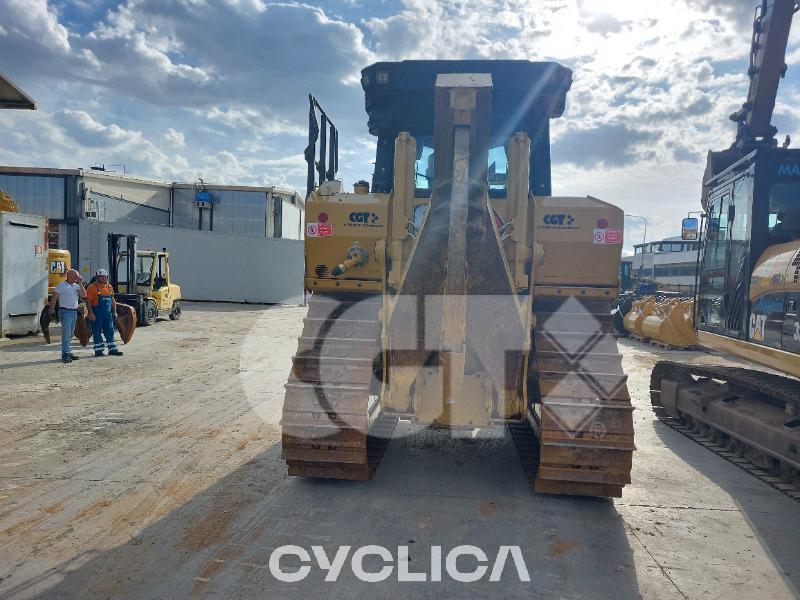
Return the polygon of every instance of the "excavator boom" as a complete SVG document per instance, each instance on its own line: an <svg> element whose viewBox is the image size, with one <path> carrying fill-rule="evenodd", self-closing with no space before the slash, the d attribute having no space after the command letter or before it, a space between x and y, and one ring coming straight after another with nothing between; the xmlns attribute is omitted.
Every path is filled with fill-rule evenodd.
<svg viewBox="0 0 800 600"><path fill-rule="evenodd" d="M776 128L771 125L780 79L784 77L786 70L785 57L793 14L799 9L796 0L763 0L761 5L756 8L748 72L750 83L747 99L739 111L731 115L730 119L739 125L736 140L733 147L745 152L752 150L757 145L775 145Z"/></svg>

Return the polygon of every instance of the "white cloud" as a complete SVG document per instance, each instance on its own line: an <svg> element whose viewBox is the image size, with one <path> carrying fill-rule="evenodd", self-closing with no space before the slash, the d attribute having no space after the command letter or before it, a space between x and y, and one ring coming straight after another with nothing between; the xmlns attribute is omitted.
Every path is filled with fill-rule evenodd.
<svg viewBox="0 0 800 600"><path fill-rule="evenodd" d="M95 161L120 162L143 175L305 187L305 164L301 155L306 142L307 93L315 94L340 128L341 175L349 182L370 177L376 139L367 136L362 92L358 82L360 69L376 60L490 58L557 60L575 71L565 116L553 122L554 191L596 195L638 213L652 211L651 236L675 232L674 214L696 206L705 151L730 146L736 129L726 117L743 103L748 85L746 70L753 0L688 0L621 2L586 0L402 0L399 5L381 4L381 10L365 10L354 0L335 4L335 14L317 6L289 1L244 0L163 2L159 0L126 0L102 15L85 6L78 11L94 17L72 30L44 0L0 0L0 56L15 57L3 70L38 100L39 112L0 116L5 139L0 148L0 161L57 166L82 166ZM783 133L800 133L798 72L800 28L795 28L787 61L791 67L776 108L776 123Z"/></svg>
<svg viewBox="0 0 800 600"><path fill-rule="evenodd" d="M66 138L77 143L82 150L76 156L89 156L93 153L95 157L84 162L94 162L101 158L100 162L111 162L125 164L129 171L133 166L147 170L146 173L160 177L184 173L188 167L188 161L181 155L167 155L156 145L146 138L141 131L124 129L116 124L104 124L85 111L65 109L55 115L55 120Z"/></svg>
<svg viewBox="0 0 800 600"><path fill-rule="evenodd" d="M181 148L185 146L185 138L183 133L178 131L171 127L162 135L161 140L163 144L176 148Z"/></svg>
<svg viewBox="0 0 800 600"><path fill-rule="evenodd" d="M258 110L251 108L238 109L234 108L222 108L215 106L202 115L209 120L233 129L239 129L243 128L250 129L258 135L268 135L285 134L304 135L308 130L303 126L265 114L264 110Z"/></svg>
<svg viewBox="0 0 800 600"><path fill-rule="evenodd" d="M16 37L35 42L53 51L60 53L67 53L70 49L67 29L58 22L57 14L49 9L47 0L0 0L0 12L3 16L3 30L7 36L9 32Z"/></svg>

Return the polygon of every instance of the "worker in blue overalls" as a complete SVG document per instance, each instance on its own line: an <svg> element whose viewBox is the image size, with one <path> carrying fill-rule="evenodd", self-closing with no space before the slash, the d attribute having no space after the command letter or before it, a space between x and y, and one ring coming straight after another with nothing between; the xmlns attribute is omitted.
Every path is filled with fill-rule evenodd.
<svg viewBox="0 0 800 600"><path fill-rule="evenodd" d="M108 347L108 355L123 356L122 352L117 349L114 339L114 322L117 316L117 308L113 288L108 282L108 271L100 268L96 273L95 281L89 284L86 289L87 318L91 321L93 336L95 356L103 356L106 343Z"/></svg>

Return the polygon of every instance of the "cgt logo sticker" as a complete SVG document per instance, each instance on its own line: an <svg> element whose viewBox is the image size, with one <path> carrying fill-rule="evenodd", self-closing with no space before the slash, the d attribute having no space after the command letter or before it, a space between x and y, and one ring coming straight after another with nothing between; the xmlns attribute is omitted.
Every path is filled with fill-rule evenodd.
<svg viewBox="0 0 800 600"><path fill-rule="evenodd" d="M538 229L555 229L559 231L570 230L574 231L582 228L575 223L575 217L568 214L549 214L542 217L542 224L535 227Z"/></svg>
<svg viewBox="0 0 800 600"><path fill-rule="evenodd" d="M350 227L384 227L379 221L379 217L376 213L367 211L354 211L349 214L347 226Z"/></svg>
<svg viewBox="0 0 800 600"><path fill-rule="evenodd" d="M470 545L461 545L450 550L443 558L442 546L431 546L429 571L412 571L408 546L398 546L396 559L388 548L377 545L369 545L358 548L350 555L351 545L341 546L330 557L322 546L311 546L311 552L302 547L294 545L276 547L269 557L269 569L272 576L279 581L290 583L302 581L309 575L314 567L326 572L324 582L336 582L348 561L351 573L360 580L369 583L381 582L395 574L398 582L442 582L444 576L461 583L469 583L481 580L488 574L488 582L499 582L505 571L512 572L510 568L506 570L506 562L511 562L520 582L530 582L530 576L519 546L500 546L490 569L489 557L481 548ZM460 568L458 558L462 558Z"/></svg>
<svg viewBox="0 0 800 600"><path fill-rule="evenodd" d="M542 224L536 228L544 230L578 230L582 228L578 225L576 225L575 218L570 214L547 214L543 216Z"/></svg>
<svg viewBox="0 0 800 600"><path fill-rule="evenodd" d="M558 226L570 226L574 224L574 219L572 215L566 214L549 214L544 216L543 222L547 225Z"/></svg>

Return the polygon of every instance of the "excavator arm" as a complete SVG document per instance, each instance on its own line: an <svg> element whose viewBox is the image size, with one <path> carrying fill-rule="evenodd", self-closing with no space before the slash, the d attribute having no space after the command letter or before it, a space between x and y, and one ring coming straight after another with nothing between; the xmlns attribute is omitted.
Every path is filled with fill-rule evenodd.
<svg viewBox="0 0 800 600"><path fill-rule="evenodd" d="M776 145L775 137L777 130L771 123L780 81L784 76L786 71L785 57L791 24L793 16L800 6L795 0L762 0L762 4L756 8L748 73L750 82L747 100L738 111L731 115L730 119L738 124L737 139L732 147L746 152L763 145L771 147Z"/></svg>
<svg viewBox="0 0 800 600"><path fill-rule="evenodd" d="M762 0L755 12L748 74L750 83L747 99L738 111L729 116L738 125L736 138L730 149L721 151L709 151L703 180L702 205L706 210L709 190L708 183L714 177L754 150L761 148L772 148L777 146L776 136L777 130L771 123L780 81L786 71L785 57L792 20L800 5L796 0Z"/></svg>

